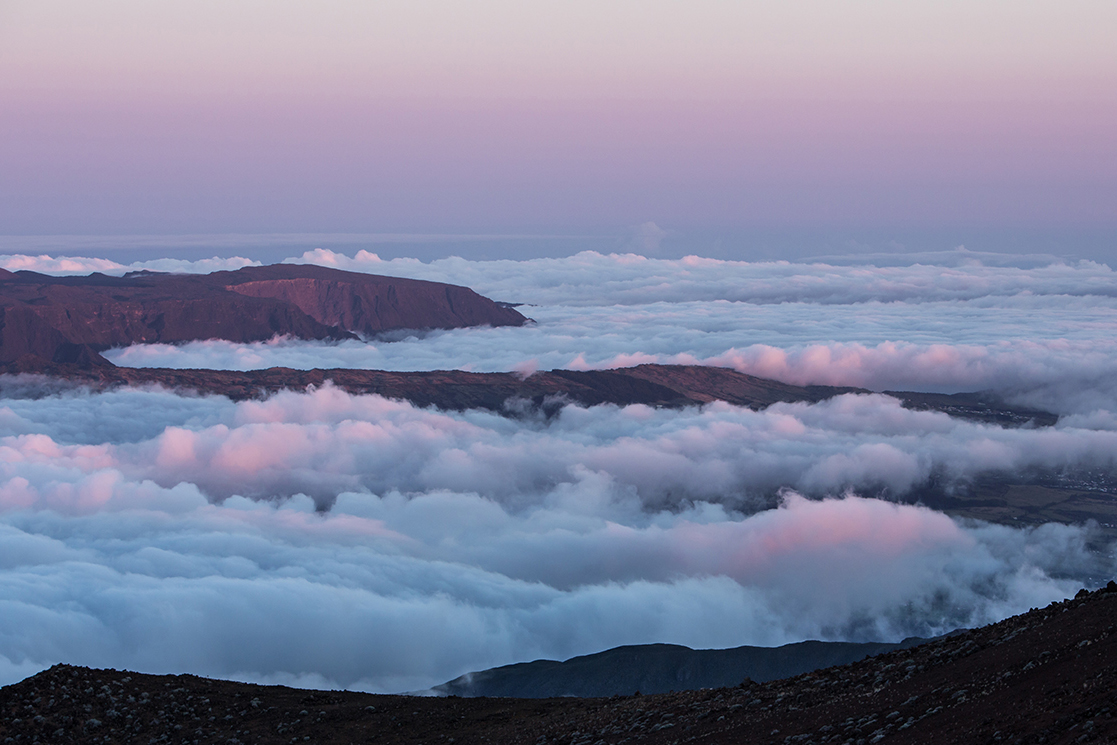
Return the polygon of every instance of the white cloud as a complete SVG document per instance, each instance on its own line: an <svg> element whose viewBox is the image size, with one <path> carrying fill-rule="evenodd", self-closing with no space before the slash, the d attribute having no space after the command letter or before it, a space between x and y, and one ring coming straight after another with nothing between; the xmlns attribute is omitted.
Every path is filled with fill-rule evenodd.
<svg viewBox="0 0 1117 745"><path fill-rule="evenodd" d="M349 270L463 284L495 299L546 305L597 306L605 304L642 305L658 302L709 302L719 300L755 304L807 302L829 304L963 301L1024 295L1117 296L1117 277L1109 266L1084 260L1073 264L1055 263L1039 267L986 266L976 261L959 266L926 265L882 266L727 261L690 256L677 260L648 258L639 254L601 254L590 250L568 257L525 260L475 261L454 257L425 263L409 258L386 260L364 249L351 257L322 248L287 260L294 263L316 263Z"/></svg>
<svg viewBox="0 0 1117 745"><path fill-rule="evenodd" d="M550 423L517 421L490 412L443 413L373 396L352 396L329 386L306 394L283 392L264 401L233 404L222 398L188 398L152 391L121 391L86 397L71 395L37 400L34 407L16 399L0 410L11 429L25 433L0 438L0 475L40 485L44 468L64 469L48 490L56 504L97 502L101 488L83 478L146 480L168 487L188 483L216 499L238 494L262 499L305 493L327 506L338 493L352 491L423 493L440 490L475 493L513 508L543 504L599 478L619 495L630 494L639 500L635 509L675 507L690 501L715 502L746 511L767 503L778 488L791 487L817 495L883 487L901 495L934 475L961 482L987 472L1029 469L1114 468L1117 434L1099 419L1091 429L1071 423L1044 429L1004 429L902 408L897 400L883 396L844 396L819 404L778 404L760 412L720 403L681 410L655 410L642 406L568 407ZM96 421L83 440L73 428L90 419ZM25 498L22 486L9 497L18 506ZM130 422L125 413L142 409L147 414Z"/></svg>
<svg viewBox="0 0 1117 745"><path fill-rule="evenodd" d="M517 421L482 412L443 413L328 388L245 403L135 390L5 400L5 421L24 432L0 439L0 649L12 676L56 662L396 690L426 687L471 669L540 657L566 657L626 643L673 642L700 647L782 643L807 638L893 639L985 622L1062 596L1115 568L1085 547L1090 529L1054 525L1032 530L961 524L928 509L853 497L813 501L791 494L774 510L746 498L787 484L826 493L884 482L899 491L936 469L960 478L988 469L1077 464L1113 466L1117 431L1077 426L1007 431L903 409L886 396L850 396L815 405L778 405L760 413L723 404L675 412L633 407L568 408L550 424ZM109 422L81 430L91 411L108 413ZM336 501L320 514L307 494Z"/></svg>
<svg viewBox="0 0 1117 745"><path fill-rule="evenodd" d="M390 343L345 342L327 345L279 339L245 346L212 340L179 346L155 345L110 351L111 360L129 366L216 367L229 369L343 367L400 370L466 369L476 371L510 371L526 367L590 369L651 362L716 364L793 383L851 385L878 390L995 390L1069 414L1117 406L1117 347L1111 330L1117 325L1117 280L1109 267L1088 262L1033 267L937 266L880 267L728 262L691 258L675 261L586 253L563 259L475 262L452 258L427 264L405 259L385 261L365 251L352 258L321 249L303 259L343 268L462 283L498 299L530 302L520 310L538 322L525 328L465 329L430 334Z"/></svg>
<svg viewBox="0 0 1117 745"><path fill-rule="evenodd" d="M818 404L779 404L759 413L721 403L681 410L570 406L550 422L478 412L448 413L326 388L250 402L127 389L95 394L21 377L0 379L0 683L56 662L386 690L420 689L466 671L538 657L562 658L628 643L673 642L702 647L782 643L806 638L893 639L983 623L1059 598L1117 571L1111 553L1091 552L1092 527L1053 525L1023 529L955 521L932 510L842 494L904 491L934 475L949 484L992 471L1116 469L1117 448L1117 294L1109 267L1086 264L1035 267L871 267L660 260L592 254L527 262L392 261L320 251L307 259L349 268L462 283L498 299L535 301L536 327L445 332L391 344L200 344L118 350L117 362L248 368L269 366L508 370L611 366L646 361L706 362L797 382L951 390L994 387L1067 413L1055 428L1008 430L905 409L886 395L846 396Z"/></svg>
<svg viewBox="0 0 1117 745"><path fill-rule="evenodd" d="M256 266L261 263L241 257L223 258L215 257L193 261L174 259L160 259L123 264L109 259L84 257L14 254L0 255L0 268L15 271L23 270L58 276L73 275L84 275L96 272L117 276L130 272L144 270L181 273L208 273L216 271L233 270L248 266Z"/></svg>
<svg viewBox="0 0 1117 745"><path fill-rule="evenodd" d="M1079 528L1055 526L1033 531L961 526L928 510L854 498L814 503L791 495L781 508L748 518L707 520L712 515L660 513L644 524L621 524L572 510L572 503L515 514L472 494L396 495L352 494L325 516L283 506L250 511L201 504L167 513L160 500L122 512L69 515L49 509L6 513L0 526L5 542L21 545L20 562L0 570L0 633L9 681L55 661L275 681L300 681L390 691L426 687L472 669L541 657L563 658L626 643L673 642L699 647L780 643L806 638L896 638L989 621L1073 593L1075 579L1056 579L1060 571L1096 569Z"/></svg>

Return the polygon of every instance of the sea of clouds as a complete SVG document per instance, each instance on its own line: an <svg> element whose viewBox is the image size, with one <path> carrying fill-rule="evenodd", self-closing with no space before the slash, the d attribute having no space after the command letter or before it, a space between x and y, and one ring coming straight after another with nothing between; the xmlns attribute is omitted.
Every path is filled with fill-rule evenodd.
<svg viewBox="0 0 1117 745"><path fill-rule="evenodd" d="M1109 409L1117 408L1112 382L1117 372L1117 276L1108 265L1085 261L1026 267L983 264L963 251L946 254L952 265L917 264L902 266L734 262L690 257L674 260L585 252L567 258L477 262L454 257L426 263L411 259L384 260L364 250L351 257L320 248L287 261L462 284L500 301L524 303L519 309L537 323L525 328L465 329L410 336L400 340L322 344L283 339L251 344L210 341L181 345L150 345L110 351L107 356L118 364L141 367L253 369L281 366L305 369L342 367L396 370L463 369L477 371L611 368L647 362L715 364L799 384L855 385L875 390L996 390L1017 402L1068 413L1092 411L1102 400ZM5 256L0 266L56 273L122 273L136 270L205 271L249 265L249 259L160 260L124 265L101 259Z"/></svg>
<svg viewBox="0 0 1117 745"><path fill-rule="evenodd" d="M428 263L317 251L292 260L469 285L495 299L519 302L536 323L527 327L439 332L392 342L152 345L113 351L117 364L240 369L271 366L490 370L609 367L646 361L714 363L793 382L927 390L992 389L1063 415L1055 428L1004 429L906 409L886 395L845 396L817 404L780 404L759 412L719 403L680 411L634 406L566 407L555 419L511 418L484 411L444 412L326 387L242 403L157 389L127 389L95 394L29 377L0 380L0 683L11 682L56 662L384 691L419 690L472 670L542 657L565 658L628 643L670 642L705 648L822 639L893 640L985 623L1057 599L1117 573L1113 549L1097 550L1097 526L1048 525L1027 529L959 521L929 509L857 495L902 495L933 477L948 487L991 472L1117 469L1117 278L1106 265L1084 262L1023 268L966 260L942 267L727 262L584 253L563 259L480 262L450 259ZM168 260L126 266L100 259L8 256L0 266L51 272L204 271L248 265L248 259Z"/></svg>

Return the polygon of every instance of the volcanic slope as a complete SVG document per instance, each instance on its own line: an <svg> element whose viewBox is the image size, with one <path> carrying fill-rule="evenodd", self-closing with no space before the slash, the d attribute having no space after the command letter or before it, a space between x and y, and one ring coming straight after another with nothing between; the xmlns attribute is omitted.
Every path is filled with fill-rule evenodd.
<svg viewBox="0 0 1117 745"><path fill-rule="evenodd" d="M195 369L135 368L49 363L35 357L0 365L0 373L41 375L100 390L122 385L153 385L225 396L234 400L260 398L281 390L305 391L308 386L332 384L352 394L373 394L446 410L484 409L515 415L542 413L550 417L568 403L590 406L603 404L628 405L637 404L670 408L699 405L719 401L760 410L777 402L818 402L843 394L869 394L866 389L819 385L799 386L757 377L720 367L647 364L629 368L584 371L554 370L525 376L509 373L473 373L459 370L404 372L356 369L302 370L283 368L247 371ZM937 394L888 392L910 409L940 411L953 416L1001 426L1049 426L1057 422L1055 414L1007 404L986 393ZM4 380L0 384L9 395L23 395L18 389L34 390L33 381Z"/></svg>
<svg viewBox="0 0 1117 745"><path fill-rule="evenodd" d="M562 745L640 743L1068 743L1117 741L1117 584L987 626L852 663L769 683L745 682L735 687L653 695L588 699L417 698L251 685L187 676L158 676L59 665L0 691L0 741L16 743L295 743L439 743L557 743Z"/></svg>
<svg viewBox="0 0 1117 745"><path fill-rule="evenodd" d="M97 273L80 277L55 277L26 271L12 272L0 268L0 362L12 362L24 357L85 366L110 364L98 354L109 348L137 343L170 343L219 338L235 342L263 341L280 334L308 340L357 338L402 329L446 329L476 326L520 326L528 320L520 313L464 287L427 281L371 275L309 265L270 265L201 275L138 272L115 278Z"/></svg>

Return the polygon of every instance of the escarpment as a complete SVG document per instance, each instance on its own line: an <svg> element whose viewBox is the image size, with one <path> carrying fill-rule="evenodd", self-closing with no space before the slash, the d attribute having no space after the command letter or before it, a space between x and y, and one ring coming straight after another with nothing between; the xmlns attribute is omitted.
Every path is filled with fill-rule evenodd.
<svg viewBox="0 0 1117 745"><path fill-rule="evenodd" d="M30 272L0 271L0 364L28 357L89 367L110 365L99 353L110 348L137 343L172 343L211 339L239 342L263 341L280 334L308 340L357 338L400 329L430 330L483 326L520 326L528 320L513 309L490 300L465 287L435 282L363 274L307 265L275 265L197 275L181 275L139 272L116 278L97 273L81 277L56 277Z"/></svg>

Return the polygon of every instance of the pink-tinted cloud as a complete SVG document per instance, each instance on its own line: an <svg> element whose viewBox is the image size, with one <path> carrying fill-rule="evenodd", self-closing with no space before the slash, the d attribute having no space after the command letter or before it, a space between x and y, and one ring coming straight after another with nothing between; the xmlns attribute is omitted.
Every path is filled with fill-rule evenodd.
<svg viewBox="0 0 1117 745"><path fill-rule="evenodd" d="M668 641L702 647L781 643L807 638L898 638L982 623L1073 593L1087 578L1113 574L1111 555L1088 548L1097 537L1088 526L1050 525L1029 529L959 523L931 510L842 494L851 487L886 484L897 493L934 470L942 478L968 478L992 468L1113 468L1117 420L1100 410L1042 430L1005 430L904 409L885 396L848 396L820 404L778 405L760 413L723 404L674 412L644 406L568 408L550 422L517 420L482 412L447 413L327 388L244 403L125 388L95 395L5 379L0 421L11 434L0 441L0 680L58 662L391 691L427 687L472 669L543 657L562 658L623 644ZM745 498L790 485L836 496L811 500L787 491L775 502Z"/></svg>

